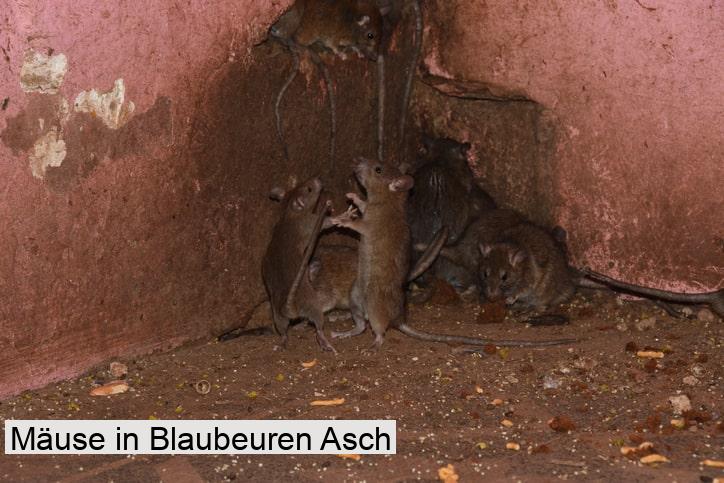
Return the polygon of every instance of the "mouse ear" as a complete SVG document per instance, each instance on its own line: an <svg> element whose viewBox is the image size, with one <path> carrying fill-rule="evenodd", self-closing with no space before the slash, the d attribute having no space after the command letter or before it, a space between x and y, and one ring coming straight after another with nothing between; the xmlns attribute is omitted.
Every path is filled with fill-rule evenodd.
<svg viewBox="0 0 724 483"><path fill-rule="evenodd" d="M321 268L321 262L318 258L313 258L309 264L307 273L309 282L313 283L317 279L319 272Z"/></svg>
<svg viewBox="0 0 724 483"><path fill-rule="evenodd" d="M480 243L479 246L479 250L481 254L485 257L489 255L492 250L492 245Z"/></svg>
<svg viewBox="0 0 724 483"><path fill-rule="evenodd" d="M284 189L280 187L273 187L269 194L269 198L274 201L280 202L284 200L286 193Z"/></svg>
<svg viewBox="0 0 724 483"><path fill-rule="evenodd" d="M390 182L388 186L390 191L397 192L407 191L411 189L414 185L414 180L411 176L407 175L403 175L396 178Z"/></svg>
<svg viewBox="0 0 724 483"><path fill-rule="evenodd" d="M511 265L511 266L515 267L523 261L527 256L527 254L522 250L518 250L514 252L511 251L509 254L509 261Z"/></svg>

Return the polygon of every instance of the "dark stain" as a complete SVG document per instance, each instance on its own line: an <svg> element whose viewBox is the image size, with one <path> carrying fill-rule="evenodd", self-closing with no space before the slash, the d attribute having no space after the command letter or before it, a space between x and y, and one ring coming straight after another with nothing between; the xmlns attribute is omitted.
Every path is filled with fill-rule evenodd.
<svg viewBox="0 0 724 483"><path fill-rule="evenodd" d="M6 129L0 133L0 141L10 148L16 156L31 148L37 139L46 133L54 126L60 131L60 115L59 108L62 100L61 95L29 94L27 107L15 116L8 119ZM38 119L43 119L42 127Z"/></svg>
<svg viewBox="0 0 724 483"><path fill-rule="evenodd" d="M8 97L4 98L1 105L0 104L0 109L4 111L5 110L7 109L10 99L11 98Z"/></svg>
<svg viewBox="0 0 724 483"><path fill-rule="evenodd" d="M96 116L86 113L73 113L68 121L61 126L60 96L51 96L39 94L31 94L28 106L14 117L8 120L7 128L0 134L0 140L12 150L13 154L19 155L30 150L37 139L54 127L61 133L66 145L66 157L59 167L48 167L45 178L46 183L53 189L63 191L71 188L79 181L91 175L101 161L107 158L114 159L129 155L139 155L155 147L160 143L169 143L171 132L171 100L164 96L157 98L153 106L146 111L134 117L119 130L111 130ZM44 119L42 128L39 119Z"/></svg>

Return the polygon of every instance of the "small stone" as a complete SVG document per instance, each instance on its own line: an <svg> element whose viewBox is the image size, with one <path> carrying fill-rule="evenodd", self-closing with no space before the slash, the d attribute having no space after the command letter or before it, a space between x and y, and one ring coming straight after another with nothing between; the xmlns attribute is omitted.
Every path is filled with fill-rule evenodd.
<svg viewBox="0 0 724 483"><path fill-rule="evenodd" d="M690 386L694 386L698 385L700 381L695 377L693 376L687 376L683 378L683 383Z"/></svg>
<svg viewBox="0 0 724 483"><path fill-rule="evenodd" d="M111 376L115 379L121 379L126 376L128 372L128 368L125 364L115 361L110 363L109 370Z"/></svg>
<svg viewBox="0 0 724 483"><path fill-rule="evenodd" d="M692 409L691 402L687 395L679 395L677 396L673 396L669 398L669 402L672 406L672 408L675 414L681 414Z"/></svg>
<svg viewBox="0 0 724 483"><path fill-rule="evenodd" d="M644 331L649 330L655 328L656 324L656 318L654 317L649 317L636 322L635 326L638 331Z"/></svg>
<svg viewBox="0 0 724 483"><path fill-rule="evenodd" d="M561 379L554 377L556 376L549 375L545 375L543 381L543 385L544 389L556 389L561 386L562 382Z"/></svg>
<svg viewBox="0 0 724 483"><path fill-rule="evenodd" d="M716 321L716 317L712 311L710 309L706 308L701 308L697 313L697 319L703 322L708 322L708 323Z"/></svg>
<svg viewBox="0 0 724 483"><path fill-rule="evenodd" d="M515 451L519 451L520 449L520 445L517 443L513 442L510 442L506 443L506 449L512 450Z"/></svg>
<svg viewBox="0 0 724 483"><path fill-rule="evenodd" d="M507 419L505 419L501 421L501 425L508 428L512 427L514 424L513 422Z"/></svg>
<svg viewBox="0 0 724 483"><path fill-rule="evenodd" d="M581 357L573 361L573 366L579 369L591 370L599 364L596 360L589 357Z"/></svg>
<svg viewBox="0 0 724 483"><path fill-rule="evenodd" d="M705 369L701 366L697 365L693 365L691 369L692 374L694 374L696 376L703 376L705 373Z"/></svg>
<svg viewBox="0 0 724 483"><path fill-rule="evenodd" d="M499 406L503 404L503 400L498 398L496 398L490 403L495 406Z"/></svg>

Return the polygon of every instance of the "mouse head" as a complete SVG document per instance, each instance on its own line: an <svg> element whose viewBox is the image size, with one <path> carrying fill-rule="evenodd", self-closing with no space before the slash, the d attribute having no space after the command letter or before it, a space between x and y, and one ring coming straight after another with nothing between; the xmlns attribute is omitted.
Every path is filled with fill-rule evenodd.
<svg viewBox="0 0 724 483"><path fill-rule="evenodd" d="M527 252L513 245L504 243L496 244L480 244L479 279L486 297L491 301L495 301L504 298L507 304L512 304L516 302L519 296L526 288L526 271L528 267L527 261L529 256Z"/></svg>
<svg viewBox="0 0 724 483"><path fill-rule="evenodd" d="M378 7L373 0L352 0L347 11L346 19L351 28L347 42L346 48L373 61L377 59L380 44L382 35L382 26L383 28L382 16L386 14L387 7Z"/></svg>
<svg viewBox="0 0 724 483"><path fill-rule="evenodd" d="M272 189L269 196L273 200L278 201L283 203L285 213L293 215L313 212L318 203L322 189L322 183L319 178L314 177L299 185L286 190L280 187L276 187Z"/></svg>
<svg viewBox="0 0 724 483"><path fill-rule="evenodd" d="M406 199L406 193L414 186L414 181L411 176L401 173L399 169L392 165L381 161L359 157L355 159L354 172L356 177L360 183L367 192L368 196L372 196L392 194L402 194Z"/></svg>

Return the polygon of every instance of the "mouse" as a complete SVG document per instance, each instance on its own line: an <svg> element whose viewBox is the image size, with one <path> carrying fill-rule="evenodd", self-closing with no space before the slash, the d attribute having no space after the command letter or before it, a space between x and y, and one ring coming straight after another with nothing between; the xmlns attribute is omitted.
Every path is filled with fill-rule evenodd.
<svg viewBox="0 0 724 483"><path fill-rule="evenodd" d="M600 273L595 272L587 268L584 268L579 271L587 278L605 286L635 295L651 298L663 301L686 305L693 304L706 304L720 317L724 318L724 289L703 293L680 293L661 290L629 283L617 280Z"/></svg>
<svg viewBox="0 0 724 483"><path fill-rule="evenodd" d="M568 301L573 295L576 289L573 272L569 268L566 258L550 232L527 221L524 221L502 231L493 241L482 240L479 244L480 255L478 273L483 292L488 300L493 302L503 299L508 306L524 311L544 312L549 308Z"/></svg>
<svg viewBox="0 0 724 483"><path fill-rule="evenodd" d="M288 340L287 333L291 319L306 318L315 325L317 338L321 349L336 352L323 331L323 314L318 309L319 304L318 295L305 276L319 233L328 223L327 213L331 206L331 201L321 201L322 184L321 179L314 177L288 191L278 188L272 190L271 197L282 203L282 212L272 230L272 234L262 260L262 277L271 307L273 326L280 339L279 348L285 348Z"/></svg>
<svg viewBox="0 0 724 483"><path fill-rule="evenodd" d="M407 192L414 186L414 178L402 173L399 168L387 162L360 157L356 159L354 170L355 176L366 192L366 201L355 194L348 195L354 205L344 213L330 219L332 225L348 228L358 233L360 237L357 265L357 273L350 291L349 304L355 327L348 331L335 334L337 338L356 336L365 331L367 321L374 333L374 340L369 349L376 352L383 344L386 331L392 327L411 337L428 341L477 345L489 344L533 347L571 343L573 339L546 341L491 340L429 333L417 330L408 325L405 320L405 284L409 267L410 233L406 215Z"/></svg>
<svg viewBox="0 0 724 483"><path fill-rule="evenodd" d="M269 34L288 49L292 56L292 68L275 99L275 114L277 135L281 143L285 159L289 160L288 148L284 139L280 111L281 102L288 88L298 74L300 53L307 53L322 75L327 93L330 113L330 135L329 172L333 171L336 146L336 103L329 70L318 53L328 51L343 59L352 53L374 60L377 58L382 26L381 16L383 12L370 0L297 0L293 6L279 18L270 29Z"/></svg>
<svg viewBox="0 0 724 483"><path fill-rule="evenodd" d="M413 174L415 185L409 198L408 217L413 244L426 244L431 235L443 226L447 226L450 233L445 246L454 245L460 240L470 223L482 213L494 209L496 205L491 196L477 185L467 162L468 153L471 147L469 143L462 143L449 138L435 138L423 135L423 152L417 161L418 167ZM440 257L429 273L445 280L461 292L475 284L475 270L467 271L452 263L446 257ZM429 280L422 279L418 282L425 285Z"/></svg>

